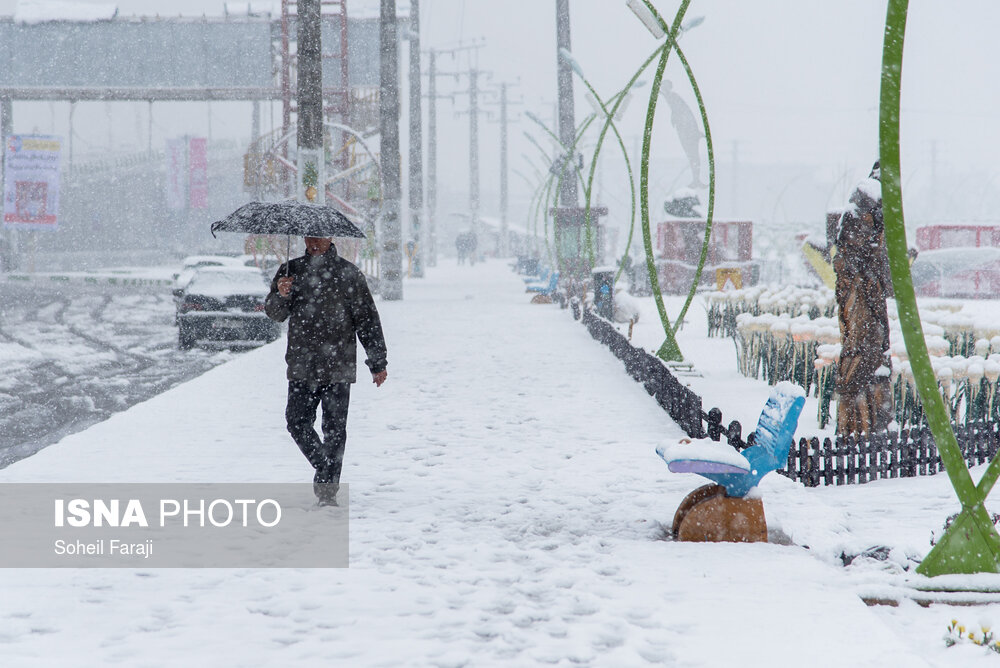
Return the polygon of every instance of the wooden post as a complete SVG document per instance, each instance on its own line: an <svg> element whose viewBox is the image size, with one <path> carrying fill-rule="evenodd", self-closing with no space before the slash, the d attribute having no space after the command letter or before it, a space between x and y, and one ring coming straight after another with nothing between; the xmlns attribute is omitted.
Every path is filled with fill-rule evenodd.
<svg viewBox="0 0 1000 668"><path fill-rule="evenodd" d="M829 437L824 440L823 470L824 484L828 486L832 485L834 482L833 459L833 454L834 444Z"/></svg>
<svg viewBox="0 0 1000 668"><path fill-rule="evenodd" d="M818 437L813 437L807 444L804 438L800 440L800 447L805 446L809 448L809 487L815 487L819 486L820 477L819 464L819 449L820 445Z"/></svg>

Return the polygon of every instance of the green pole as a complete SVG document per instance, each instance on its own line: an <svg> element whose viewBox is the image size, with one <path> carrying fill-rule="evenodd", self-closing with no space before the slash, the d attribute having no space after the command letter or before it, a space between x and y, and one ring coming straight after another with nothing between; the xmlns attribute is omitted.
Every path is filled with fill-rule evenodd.
<svg viewBox="0 0 1000 668"><path fill-rule="evenodd" d="M908 0L889 0L884 37L881 83L879 148L887 251L900 324L917 389L924 407L925 415L950 480L962 505L960 514L916 570L919 574L930 576L964 573L1000 572L1000 539L983 504L984 494L976 488L957 443L930 361L920 320L908 261L902 198L899 135L902 58L908 5ZM991 480L983 480L985 492L996 481L995 458L990 464Z"/></svg>

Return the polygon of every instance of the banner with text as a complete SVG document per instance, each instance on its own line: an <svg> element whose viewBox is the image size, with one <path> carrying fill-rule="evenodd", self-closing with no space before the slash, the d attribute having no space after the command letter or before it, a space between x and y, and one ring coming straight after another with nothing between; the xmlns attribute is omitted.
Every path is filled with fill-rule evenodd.
<svg viewBox="0 0 1000 668"><path fill-rule="evenodd" d="M287 567L348 567L348 486L341 486L338 498L340 505L317 506L313 483L0 483L0 567L98 567L102 568L223 567L254 568Z"/></svg>
<svg viewBox="0 0 1000 668"><path fill-rule="evenodd" d="M9 228L53 230L57 228L59 200L59 182L61 137L47 135L10 135L7 139L4 158L4 193L3 216L4 226Z"/></svg>

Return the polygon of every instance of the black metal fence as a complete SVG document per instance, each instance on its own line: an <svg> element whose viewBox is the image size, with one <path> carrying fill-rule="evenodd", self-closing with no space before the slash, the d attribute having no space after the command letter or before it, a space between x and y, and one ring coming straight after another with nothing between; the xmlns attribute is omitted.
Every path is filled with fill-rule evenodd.
<svg viewBox="0 0 1000 668"><path fill-rule="evenodd" d="M932 475L944 469L930 429L921 427L877 434L861 438L851 436L799 438L790 449L786 468L777 472L807 486L861 484L880 479ZM692 438L708 437L718 441L724 439L739 451L753 444L754 433L743 439L741 423L734 420L724 427L721 409L715 408L702 412L702 398L679 382L662 361L644 350L635 346L610 323L584 308L581 320L594 338L610 348L613 354L624 362L627 372L651 394L676 423ZM1000 450L1000 423L975 422L952 427L966 463L970 466L986 463Z"/></svg>
<svg viewBox="0 0 1000 668"><path fill-rule="evenodd" d="M863 438L838 435L835 439L801 438L791 447L786 468L778 472L807 486L861 484L879 479L913 477L921 475L932 475L944 469L937 447L928 427L876 434ZM986 463L996 454L1000 440L1000 425L984 422L965 425L953 425L957 441L968 466Z"/></svg>
<svg viewBox="0 0 1000 668"><path fill-rule="evenodd" d="M669 371L662 361L644 350L633 346L611 323L595 314L589 309L583 309L582 320L592 337L609 347L612 353L624 363L626 370L635 380L643 385L646 390L684 431L693 438L700 438L706 435L703 425L702 398L679 382Z"/></svg>

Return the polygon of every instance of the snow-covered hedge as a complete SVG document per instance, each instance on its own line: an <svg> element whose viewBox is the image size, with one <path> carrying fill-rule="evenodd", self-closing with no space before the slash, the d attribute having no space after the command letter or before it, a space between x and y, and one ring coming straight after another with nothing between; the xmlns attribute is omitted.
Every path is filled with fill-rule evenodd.
<svg viewBox="0 0 1000 668"><path fill-rule="evenodd" d="M735 333L737 317L742 314L760 315L764 314L796 316L805 316L811 319L834 316L836 308L834 292L826 288L813 288L765 286L757 286L744 289L708 292L705 297L708 320L708 336L731 336Z"/></svg>
<svg viewBox="0 0 1000 668"><path fill-rule="evenodd" d="M722 299L710 296L710 303L721 309L730 309L733 322L731 335L736 345L738 370L745 376L764 379L770 384L791 380L819 399L817 418L822 428L830 422L834 413L837 362L840 354L840 332L835 310L828 315L819 315L822 293L807 297L808 290L788 291L779 299L776 292L755 307L747 300L755 290L741 292L740 299ZM954 422L959 424L983 420L1000 422L1000 401L995 400L1000 388L1000 322L989 319L976 319L960 312L961 303L931 302L923 305L921 315L926 345L931 356L940 389L951 411ZM923 418L923 409L916 391L894 303L888 303L895 417L899 427L919 425ZM714 317L726 317L720 309Z"/></svg>

